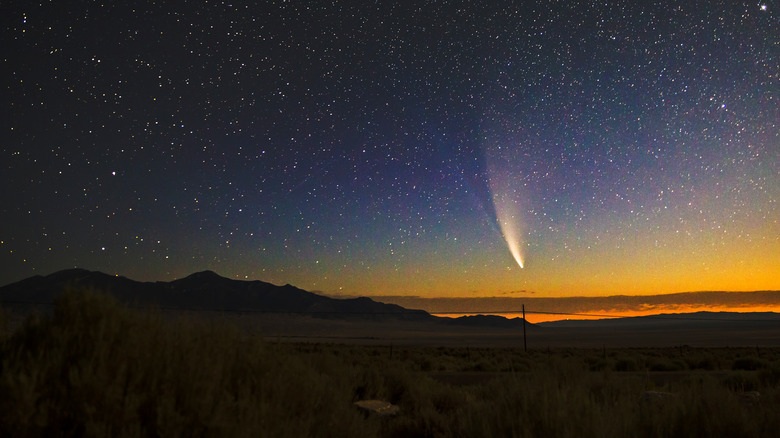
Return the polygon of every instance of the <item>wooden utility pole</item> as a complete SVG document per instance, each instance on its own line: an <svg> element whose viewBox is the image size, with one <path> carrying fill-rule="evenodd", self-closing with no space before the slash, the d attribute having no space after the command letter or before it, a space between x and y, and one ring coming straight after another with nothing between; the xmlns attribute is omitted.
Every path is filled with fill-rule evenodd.
<svg viewBox="0 0 780 438"><path fill-rule="evenodd" d="M523 325L524 345L524 351L527 352L527 347L526 328L526 321L524 304L522 305Z"/></svg>

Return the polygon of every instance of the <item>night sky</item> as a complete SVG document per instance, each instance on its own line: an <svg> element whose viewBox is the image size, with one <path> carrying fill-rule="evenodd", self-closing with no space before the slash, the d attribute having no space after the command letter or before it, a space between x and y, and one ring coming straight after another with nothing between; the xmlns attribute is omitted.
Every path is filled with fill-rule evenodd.
<svg viewBox="0 0 780 438"><path fill-rule="evenodd" d="M448 296L554 296L667 293L684 291L780 289L780 4L731 1L374 2L360 1L202 2L5 2L1 8L3 97L0 214L0 285L76 266L145 281L172 280L206 268L231 278L261 280L330 294Z"/></svg>

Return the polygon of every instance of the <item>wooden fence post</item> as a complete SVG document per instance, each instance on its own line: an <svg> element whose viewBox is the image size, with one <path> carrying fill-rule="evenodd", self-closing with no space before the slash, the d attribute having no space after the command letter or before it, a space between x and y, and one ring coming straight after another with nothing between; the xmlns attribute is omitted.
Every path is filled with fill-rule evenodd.
<svg viewBox="0 0 780 438"><path fill-rule="evenodd" d="M526 327L526 320L524 304L522 306L523 326L524 346L524 352L527 352L527 346Z"/></svg>

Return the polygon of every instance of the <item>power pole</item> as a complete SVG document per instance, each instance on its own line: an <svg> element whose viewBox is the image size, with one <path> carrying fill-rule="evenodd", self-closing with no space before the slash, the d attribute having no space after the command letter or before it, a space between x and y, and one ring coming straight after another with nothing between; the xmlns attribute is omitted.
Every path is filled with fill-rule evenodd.
<svg viewBox="0 0 780 438"><path fill-rule="evenodd" d="M527 347L526 328L526 321L524 304L522 305L523 325L524 345L524 351L527 352Z"/></svg>

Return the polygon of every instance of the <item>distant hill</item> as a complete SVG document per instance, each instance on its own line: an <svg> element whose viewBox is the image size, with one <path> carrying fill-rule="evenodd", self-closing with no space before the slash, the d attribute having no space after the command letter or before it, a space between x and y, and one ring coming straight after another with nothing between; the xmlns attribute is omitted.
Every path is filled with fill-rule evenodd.
<svg viewBox="0 0 780 438"><path fill-rule="evenodd" d="M514 314L519 315L523 307L528 310L530 314L548 312L552 314L569 314L576 319L578 314L630 314L649 311L656 314L664 313L681 312L688 308L690 312L714 309L722 310L755 308L770 312L780 310L780 290L765 290L761 291L701 291L648 295L574 296L556 297L528 294L523 296L463 297L429 297L392 295L380 296L372 295L373 300L400 305L404 307L425 309L433 314L468 314L477 309L481 312L496 314Z"/></svg>
<svg viewBox="0 0 780 438"><path fill-rule="evenodd" d="M765 325L769 328L773 328L780 331L780 313L770 312L715 312L699 311L701 312L650 315L644 316L591 320L563 320L538 323L544 327L635 329L664 327L668 329L689 327L706 328L721 328L738 325L747 325L756 326Z"/></svg>
<svg viewBox="0 0 780 438"><path fill-rule="evenodd" d="M376 302L368 298L337 299L314 294L289 285L279 286L259 281L243 281L224 278L211 271L198 272L187 277L169 282L139 282L120 276L113 276L100 272L77 269L70 269L43 276L35 276L0 288L0 301L4 306L31 307L50 304L68 288L90 288L109 293L125 304L145 307L150 306L163 309L256 312L303 314L324 318L371 319L436 320L433 316L422 310L410 310L397 305Z"/></svg>
<svg viewBox="0 0 780 438"><path fill-rule="evenodd" d="M446 325L479 328L493 328L516 329L523 329L523 318L508 318L496 315L483 315L473 315L463 316L456 318L441 318L441 322ZM526 323L526 329L535 326L534 324Z"/></svg>

